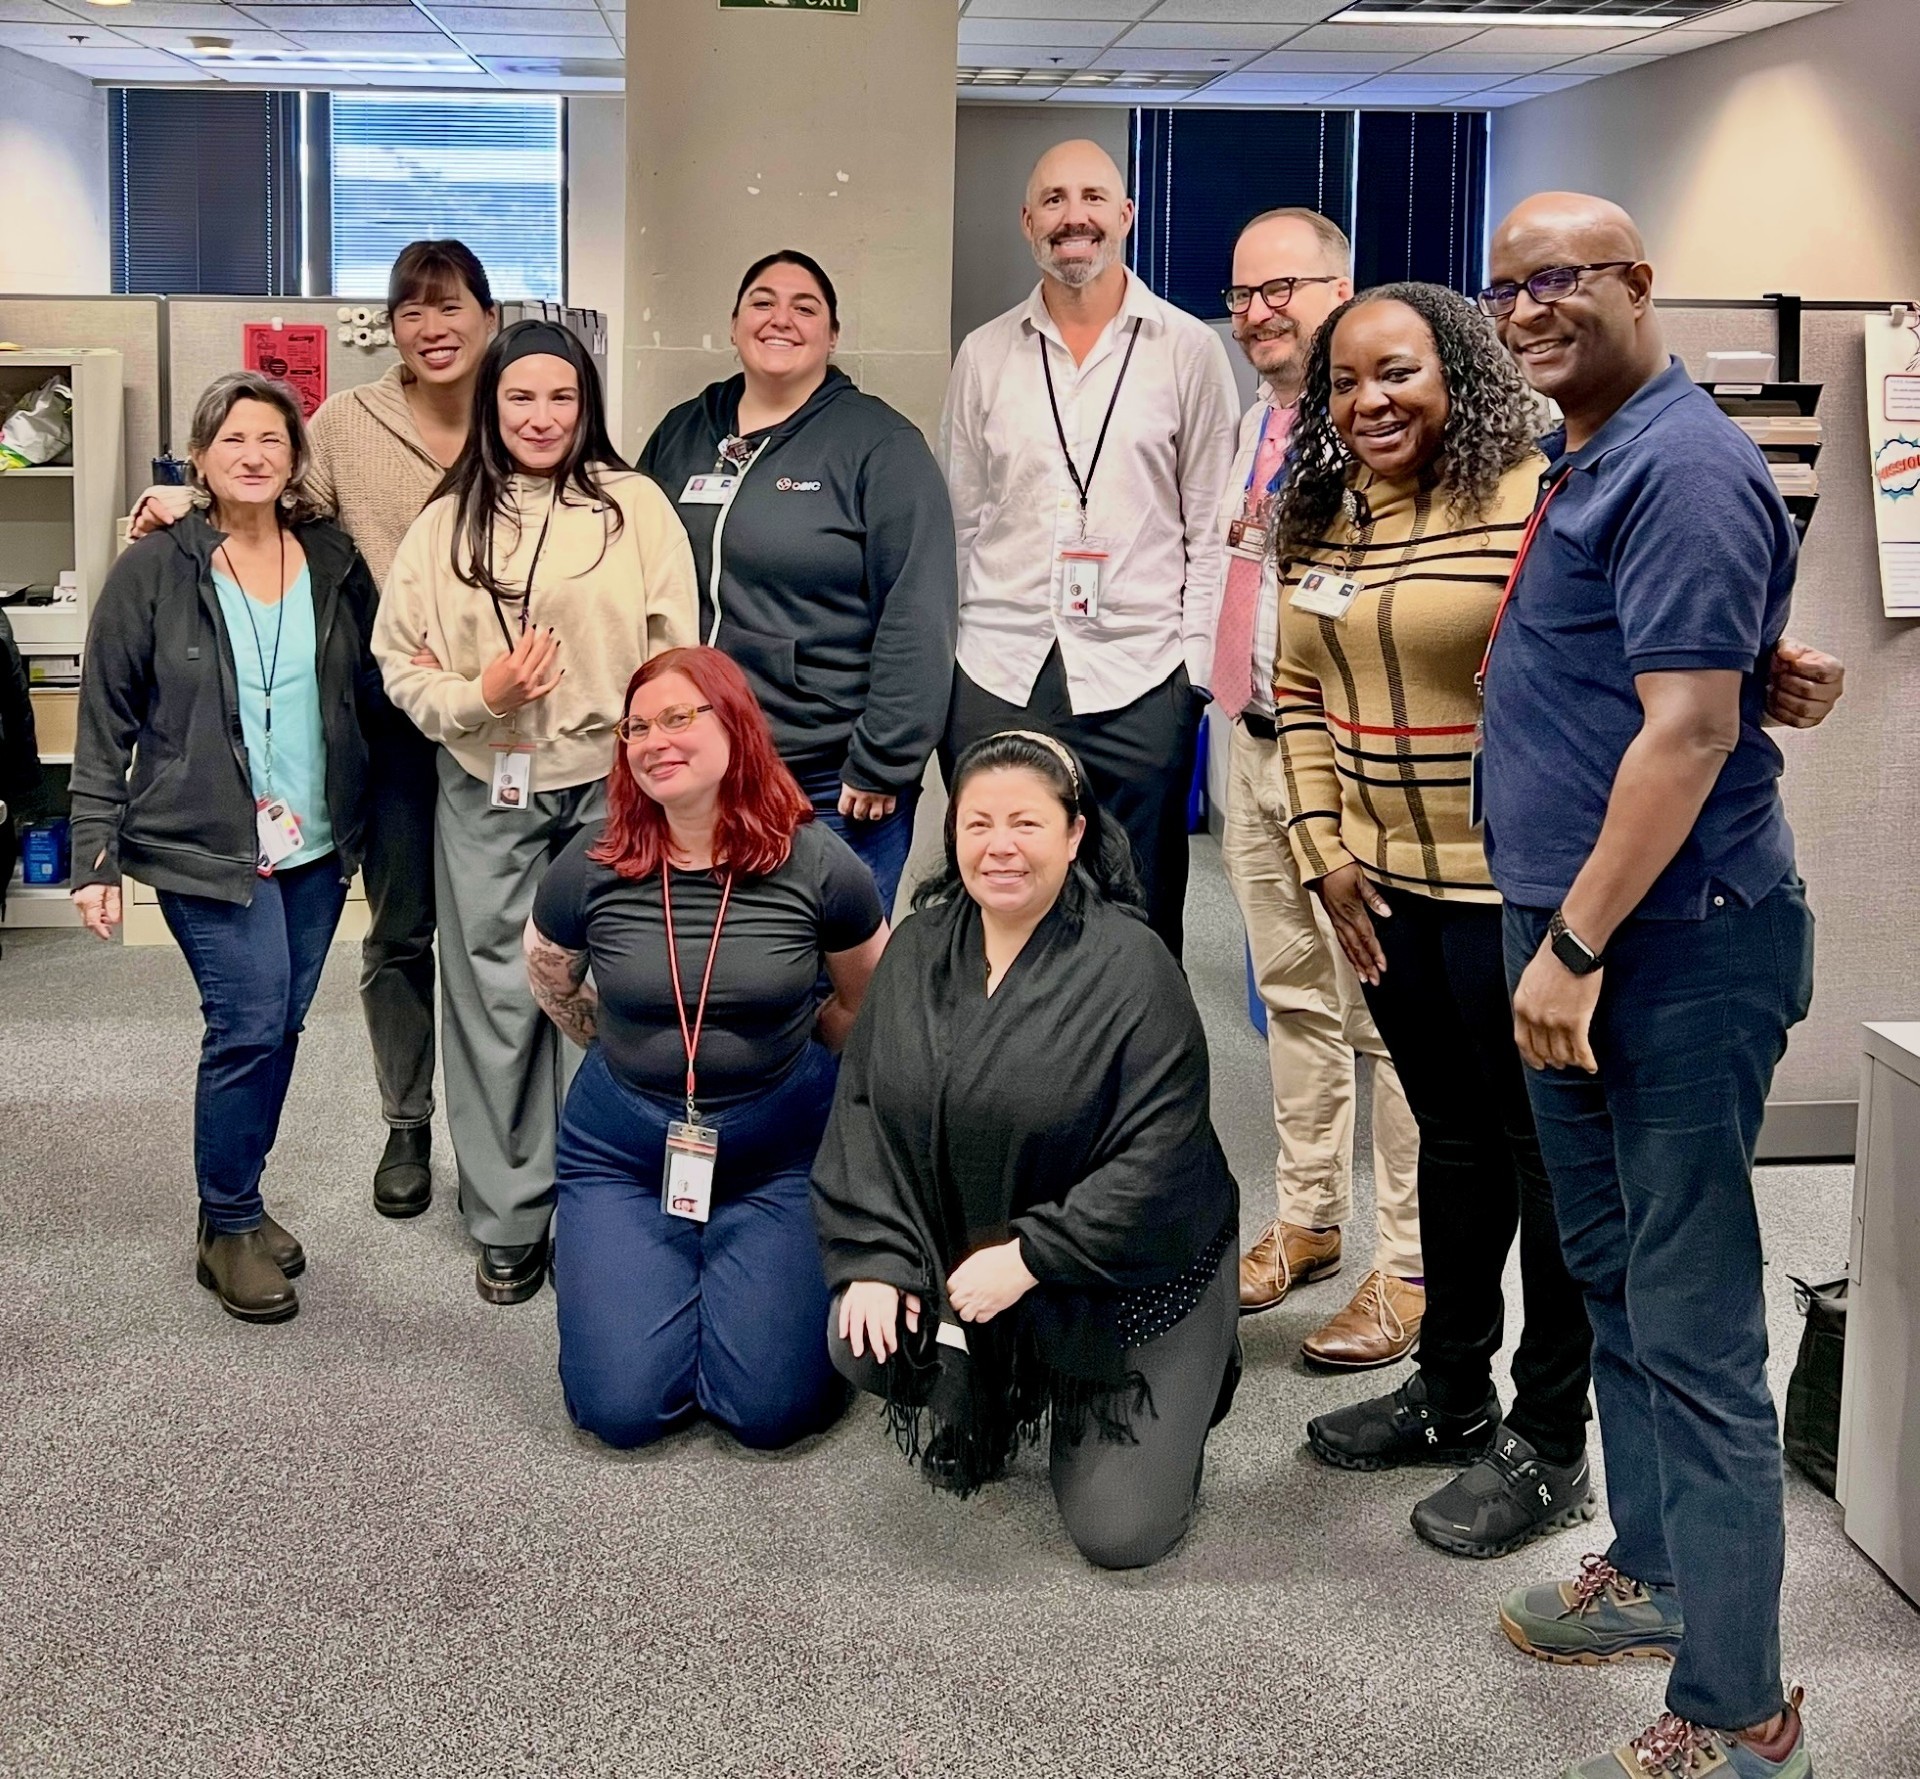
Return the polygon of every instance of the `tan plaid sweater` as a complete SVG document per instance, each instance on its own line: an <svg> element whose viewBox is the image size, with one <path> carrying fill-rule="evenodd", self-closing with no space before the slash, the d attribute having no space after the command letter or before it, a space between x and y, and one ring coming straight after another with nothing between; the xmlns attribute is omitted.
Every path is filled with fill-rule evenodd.
<svg viewBox="0 0 1920 1779"><path fill-rule="evenodd" d="M1504 475L1484 522L1462 526L1431 490L1414 483L1388 483L1362 471L1353 484L1361 506L1357 526L1344 515L1326 540L1286 567L1281 580L1281 632L1274 691L1290 840L1303 878L1314 880L1355 861L1383 886L1449 900L1497 902L1479 833L1470 824L1470 779L1479 703L1474 683L1503 586L1536 498L1544 460L1532 454ZM1294 609L1291 597L1303 574L1316 567L1359 581L1363 590L1338 621Z"/></svg>

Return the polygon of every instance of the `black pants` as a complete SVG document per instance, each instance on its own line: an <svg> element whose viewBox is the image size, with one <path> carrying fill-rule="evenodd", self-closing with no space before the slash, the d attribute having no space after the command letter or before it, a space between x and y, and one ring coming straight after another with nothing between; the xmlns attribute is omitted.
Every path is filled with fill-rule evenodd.
<svg viewBox="0 0 1920 1779"><path fill-rule="evenodd" d="M947 729L939 754L943 772L950 785L954 760L974 741L1008 728L1030 728L1053 736L1072 747L1086 765L1096 799L1128 832L1145 894L1149 922L1178 960L1182 953L1184 903L1188 878L1187 802L1194 771L1200 707L1184 665L1162 683L1120 709L1074 715L1063 663L1057 645L1049 654L1024 709L988 693L957 667Z"/></svg>
<svg viewBox="0 0 1920 1779"><path fill-rule="evenodd" d="M1428 1296L1417 1358L1433 1402L1449 1412L1469 1412L1485 1401L1504 1326L1502 1274L1518 1228L1525 1321L1512 1366L1515 1401L1507 1423L1552 1462L1570 1462L1585 1446L1592 1337L1581 1290L1567 1268L1512 1026L1499 905L1447 902L1388 888L1392 916L1373 923L1388 962L1379 986L1366 988L1366 998L1420 1129L1419 1218Z"/></svg>
<svg viewBox="0 0 1920 1779"><path fill-rule="evenodd" d="M371 1044L384 1117L391 1127L410 1128L427 1124L432 1117L436 1035L434 999L436 749L405 717L387 712L372 727L363 882L369 908L369 929L362 946L361 1001Z"/></svg>

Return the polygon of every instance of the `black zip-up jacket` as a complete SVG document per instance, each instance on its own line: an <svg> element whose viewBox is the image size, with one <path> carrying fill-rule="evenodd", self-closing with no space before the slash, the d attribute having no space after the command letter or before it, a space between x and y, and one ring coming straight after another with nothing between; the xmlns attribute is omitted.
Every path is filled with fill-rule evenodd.
<svg viewBox="0 0 1920 1779"><path fill-rule="evenodd" d="M669 412L647 443L638 464L673 500L692 543L700 591L702 633L741 665L769 718L778 752L797 773L837 770L856 789L894 794L917 784L945 726L957 636L958 584L954 526L945 482L921 432L907 418L830 367L822 387L788 420L749 439L762 447L738 487L721 532L718 635L714 637L714 538L719 508L680 500L690 477L715 471L720 442L735 430L745 378L739 374Z"/></svg>
<svg viewBox="0 0 1920 1779"><path fill-rule="evenodd" d="M71 785L73 885L119 884L123 870L155 888L247 905L258 883L255 800L244 742L233 653L212 577L212 557L225 535L197 512L133 545L120 557L106 579L89 626ZM314 602L318 684L326 752L326 793L339 873L348 880L360 864L369 755L366 732L386 711L368 642L377 590L350 537L331 523L316 520L293 528L306 554Z"/></svg>

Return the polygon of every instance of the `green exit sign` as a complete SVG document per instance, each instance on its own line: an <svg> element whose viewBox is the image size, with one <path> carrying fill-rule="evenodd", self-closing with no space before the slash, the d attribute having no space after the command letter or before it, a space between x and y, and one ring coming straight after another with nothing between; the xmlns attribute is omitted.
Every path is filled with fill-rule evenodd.
<svg viewBox="0 0 1920 1779"><path fill-rule="evenodd" d="M719 0L721 9L774 9L823 13L858 14L861 0Z"/></svg>

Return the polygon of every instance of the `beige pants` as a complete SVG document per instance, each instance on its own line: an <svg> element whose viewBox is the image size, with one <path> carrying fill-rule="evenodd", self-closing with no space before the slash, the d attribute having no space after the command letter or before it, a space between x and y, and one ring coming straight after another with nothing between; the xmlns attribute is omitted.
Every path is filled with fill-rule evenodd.
<svg viewBox="0 0 1920 1779"><path fill-rule="evenodd" d="M1246 922L1257 989L1266 1011L1278 1149L1276 1168L1279 1214L1284 1221L1310 1226L1344 1225L1351 1219L1357 1052L1373 1058L1372 1118L1378 1244L1374 1264L1397 1278L1422 1275L1417 1206L1418 1131L1396 1073L1366 1008L1358 980L1338 946L1318 899L1302 883L1288 842L1277 744L1253 738L1237 720L1230 727L1229 775L1222 846L1225 870Z"/></svg>

